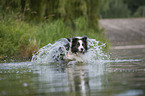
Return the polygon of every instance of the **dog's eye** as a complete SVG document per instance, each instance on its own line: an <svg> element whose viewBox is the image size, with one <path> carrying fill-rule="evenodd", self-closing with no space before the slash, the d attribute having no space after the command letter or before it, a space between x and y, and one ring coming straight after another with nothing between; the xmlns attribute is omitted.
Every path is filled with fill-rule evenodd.
<svg viewBox="0 0 145 96"><path fill-rule="evenodd" d="M77 43L78 46L80 46L80 43Z"/></svg>

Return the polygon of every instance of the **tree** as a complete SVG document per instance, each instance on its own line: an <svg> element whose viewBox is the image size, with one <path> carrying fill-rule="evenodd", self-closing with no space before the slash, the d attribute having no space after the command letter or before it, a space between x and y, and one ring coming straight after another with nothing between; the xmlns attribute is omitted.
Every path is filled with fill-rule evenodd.
<svg viewBox="0 0 145 96"><path fill-rule="evenodd" d="M136 12L139 7L145 5L145 0L124 0L124 1L128 6L128 7L131 11L132 16L135 12Z"/></svg>
<svg viewBox="0 0 145 96"><path fill-rule="evenodd" d="M130 10L128 9L128 5L123 2L123 0L110 0L107 5L105 9L101 8L100 12L100 16L103 18L123 18L131 16L130 15Z"/></svg>
<svg viewBox="0 0 145 96"><path fill-rule="evenodd" d="M31 20L40 21L45 18L45 19L52 20L63 19L65 24L67 25L71 25L73 29L75 29L75 25L74 20L75 19L82 17L86 17L85 18L88 24L88 28L91 28L95 30L98 30L99 28L98 22L100 9L101 6L99 6L109 0L1 0L0 3L1 3L0 6L4 7L3 8L2 10L4 11L8 9L5 8L8 7L10 8L8 10L20 12L24 14L26 18L24 19Z"/></svg>

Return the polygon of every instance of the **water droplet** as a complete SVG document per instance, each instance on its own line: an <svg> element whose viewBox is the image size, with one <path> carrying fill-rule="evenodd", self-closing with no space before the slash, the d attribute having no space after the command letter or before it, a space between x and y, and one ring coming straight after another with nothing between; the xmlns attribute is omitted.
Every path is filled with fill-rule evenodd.
<svg viewBox="0 0 145 96"><path fill-rule="evenodd" d="M35 64L46 63L48 64L50 62L57 62L57 60L59 64L59 62L63 57L61 55L67 52L66 48L63 46L69 43L64 37L63 39L61 39L53 44L50 44L50 43L47 45L41 48L37 53L33 55L31 62L31 64ZM96 64L96 62L105 62L103 61L109 59L110 56L103 53L102 48L106 46L105 44L101 44L100 42L95 40L96 39L88 39L88 45L89 49L87 53L81 55L81 60L82 58L85 63ZM65 56L64 57L65 59Z"/></svg>

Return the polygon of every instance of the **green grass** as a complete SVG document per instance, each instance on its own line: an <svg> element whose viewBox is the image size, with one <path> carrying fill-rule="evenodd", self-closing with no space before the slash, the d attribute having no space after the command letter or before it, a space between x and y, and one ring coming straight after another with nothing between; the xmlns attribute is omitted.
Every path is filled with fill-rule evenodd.
<svg viewBox="0 0 145 96"><path fill-rule="evenodd" d="M24 58L28 59L31 58L32 54L38 50L40 48L48 44L49 43L53 43L59 39L62 38L66 38L76 36L83 36L85 35L89 37L89 38L93 38L102 42L106 42L106 38L105 38L103 30L99 30L102 32L96 32L93 30L88 28L84 18L75 19L76 29L74 32L71 27L63 23L63 20L58 20L50 22L46 22L36 23L33 22L29 23L15 18L11 18L5 17L6 18L1 18L0 23L0 58L3 59L11 57L18 58Z"/></svg>

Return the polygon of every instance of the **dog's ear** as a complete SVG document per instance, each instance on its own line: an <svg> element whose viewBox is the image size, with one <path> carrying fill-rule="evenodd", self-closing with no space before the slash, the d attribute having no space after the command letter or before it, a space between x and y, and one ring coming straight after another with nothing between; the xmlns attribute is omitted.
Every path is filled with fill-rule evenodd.
<svg viewBox="0 0 145 96"><path fill-rule="evenodd" d="M83 36L82 39L83 41L87 41L87 36Z"/></svg>
<svg viewBox="0 0 145 96"><path fill-rule="evenodd" d="M74 44L78 41L78 38L73 38L72 41L73 45Z"/></svg>
<svg viewBox="0 0 145 96"><path fill-rule="evenodd" d="M69 38L66 39L70 42L71 42L71 39Z"/></svg>
<svg viewBox="0 0 145 96"><path fill-rule="evenodd" d="M87 41L87 36L83 36L82 39L82 40L85 44L84 47L86 51L88 50Z"/></svg>

